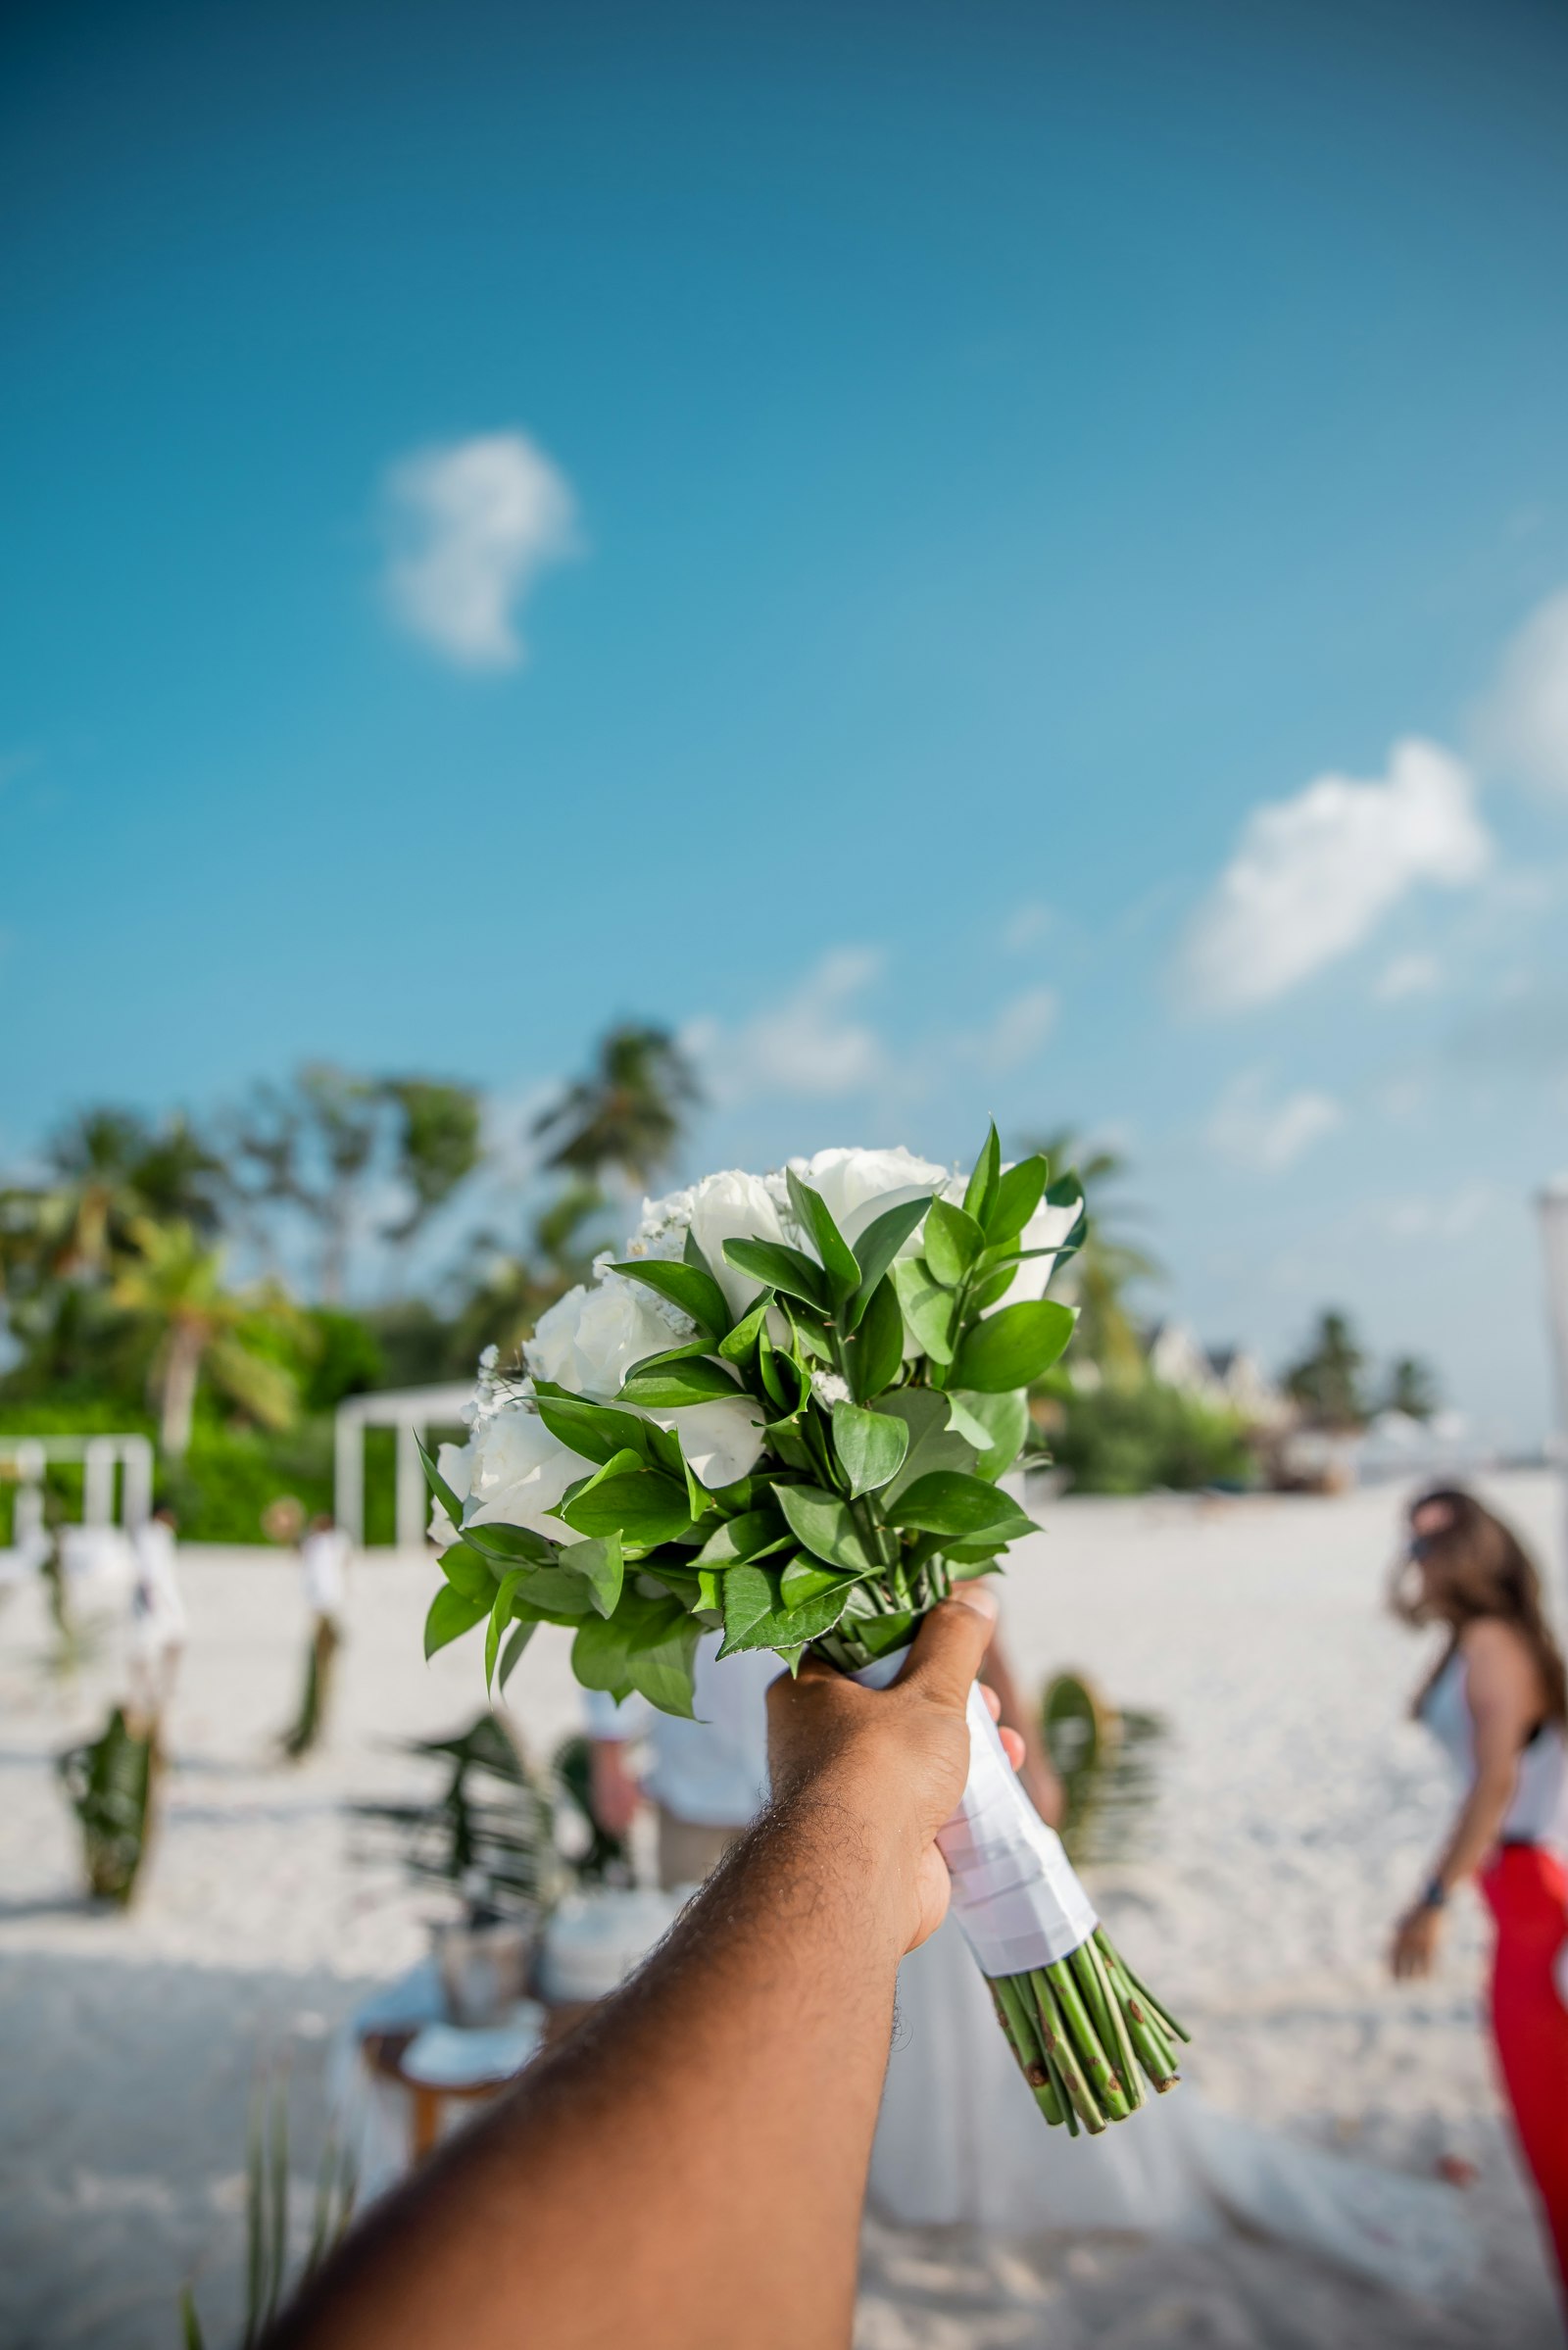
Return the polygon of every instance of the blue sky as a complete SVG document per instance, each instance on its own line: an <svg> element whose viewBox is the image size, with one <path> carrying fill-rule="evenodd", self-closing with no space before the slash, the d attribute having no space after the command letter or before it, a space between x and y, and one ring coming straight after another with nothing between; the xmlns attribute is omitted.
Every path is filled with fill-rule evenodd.
<svg viewBox="0 0 1568 2350"><path fill-rule="evenodd" d="M1550 1405L1530 1193L1568 1156L1568 19L1546 6L1423 7L367 7L14 8L0 86L0 492L2 1148L14 1160L85 1099L208 1109L306 1056L462 1073L495 1090L503 1134L612 1017L656 1017L691 1033L713 1096L692 1165L862 1138L961 1154L993 1109L1008 1139L1068 1121L1123 1141L1172 1310L1278 1359L1324 1301L1348 1304L1378 1349L1432 1353L1452 1397L1497 1434L1539 1437Z"/></svg>

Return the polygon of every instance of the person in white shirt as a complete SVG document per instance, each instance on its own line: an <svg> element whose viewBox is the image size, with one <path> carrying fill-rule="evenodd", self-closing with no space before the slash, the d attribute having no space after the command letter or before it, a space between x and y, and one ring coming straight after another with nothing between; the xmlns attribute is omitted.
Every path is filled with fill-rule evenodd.
<svg viewBox="0 0 1568 2350"><path fill-rule="evenodd" d="M306 1600L312 1616L299 1716L282 1739L283 1752L296 1761L318 1743L325 1728L335 1653L342 1640L341 1622L345 1599L345 1569L351 1546L348 1536L325 1512L313 1519L299 1545Z"/></svg>
<svg viewBox="0 0 1568 2350"><path fill-rule="evenodd" d="M130 1674L135 1710L155 1722L170 1699L188 1626L175 1566L175 1514L167 1503L161 1503L129 1537L136 1569L131 1597Z"/></svg>
<svg viewBox="0 0 1568 2350"><path fill-rule="evenodd" d="M660 1885L663 1889L703 1883L764 1805L768 1796L765 1690L782 1668L770 1650L743 1651L719 1663L720 1634L713 1632L700 1642L695 1658L694 1719L675 1718L634 1696L619 1704L602 1692L585 1692L592 1756L592 1800L596 1815L608 1833L624 1836L645 1795L657 1806ZM646 1738L650 1765L640 1783L630 1764L629 1747Z"/></svg>
<svg viewBox="0 0 1568 2350"><path fill-rule="evenodd" d="M328 1618L336 1627L341 1621L345 1595L345 1571L351 1546L348 1535L335 1524L329 1513L315 1516L301 1542L300 1552L307 1604L316 1619Z"/></svg>

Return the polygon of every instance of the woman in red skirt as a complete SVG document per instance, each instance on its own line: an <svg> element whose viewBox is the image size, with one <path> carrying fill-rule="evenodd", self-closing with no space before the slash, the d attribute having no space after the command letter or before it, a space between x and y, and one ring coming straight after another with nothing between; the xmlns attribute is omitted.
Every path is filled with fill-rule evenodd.
<svg viewBox="0 0 1568 2350"><path fill-rule="evenodd" d="M1537 1571L1513 1533L1466 1492L1443 1489L1412 1505L1410 1547L1395 1578L1394 1604L1405 1622L1446 1626L1446 1646L1416 1699L1414 1713L1451 1755L1465 1778L1465 1796L1428 1885L1396 1929L1391 1963L1397 1978L1417 1977L1430 1971L1451 1889L1475 1872L1497 1928L1491 1984L1491 2021L1501 2076L1568 2296L1568 1691L1563 1657L1544 1619Z"/></svg>

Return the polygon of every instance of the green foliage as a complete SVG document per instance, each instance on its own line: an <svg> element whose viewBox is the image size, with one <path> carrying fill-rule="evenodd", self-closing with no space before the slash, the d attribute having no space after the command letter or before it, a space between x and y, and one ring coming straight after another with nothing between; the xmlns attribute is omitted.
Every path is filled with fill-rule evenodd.
<svg viewBox="0 0 1568 2350"><path fill-rule="evenodd" d="M1441 1403L1441 1389L1437 1376L1430 1366L1417 1357L1406 1356L1396 1359L1391 1367L1383 1406L1423 1422L1434 1416Z"/></svg>
<svg viewBox="0 0 1568 2350"><path fill-rule="evenodd" d="M1314 1339L1303 1355L1285 1372L1285 1390L1316 1426L1347 1432L1362 1426L1370 1414L1362 1384L1366 1358L1347 1315L1333 1308L1321 1313Z"/></svg>
<svg viewBox="0 0 1568 2350"><path fill-rule="evenodd" d="M353 1807L356 1818L391 1831L409 1873L418 1883L439 1885L462 1895L473 1926L510 1918L532 1924L553 1907L563 1888L564 1872L556 1851L552 1801L503 1722L487 1707L465 1729L445 1738L406 1741L403 1750L443 1768L443 1783L437 1794L424 1801L360 1803Z"/></svg>
<svg viewBox="0 0 1568 2350"><path fill-rule="evenodd" d="M301 1404L307 1413L330 1413L346 1398L387 1385L385 1353L375 1329L366 1320L337 1308L318 1306L308 1310L304 1316L307 1332L301 1349L304 1358L299 1371Z"/></svg>
<svg viewBox="0 0 1568 2350"><path fill-rule="evenodd" d="M611 1031L599 1044L595 1067L535 1122L534 1133L552 1144L546 1165L596 1182L612 1169L634 1184L643 1186L671 1155L685 1115L702 1098L692 1065L671 1035L656 1027L621 1026Z"/></svg>
<svg viewBox="0 0 1568 2350"><path fill-rule="evenodd" d="M132 1897L150 1832L156 1758L154 1729L132 1729L122 1708L116 1705L100 1738L62 1753L56 1766L81 1829L85 1876L91 1894L124 1907Z"/></svg>
<svg viewBox="0 0 1568 2350"><path fill-rule="evenodd" d="M1195 1491L1215 1484L1247 1483L1252 1471L1244 1427L1236 1415L1213 1407L1178 1390L1147 1378L1135 1385L1106 1383L1095 1389L1074 1391L1065 1401L1063 1426L1053 1438L1053 1453L1077 1493L1135 1493L1155 1490Z"/></svg>

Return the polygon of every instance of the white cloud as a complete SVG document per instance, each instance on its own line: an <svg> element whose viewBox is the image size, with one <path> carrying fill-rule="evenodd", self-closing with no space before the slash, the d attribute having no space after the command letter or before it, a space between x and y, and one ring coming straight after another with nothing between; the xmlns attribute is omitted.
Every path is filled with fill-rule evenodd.
<svg viewBox="0 0 1568 2350"><path fill-rule="evenodd" d="M1492 1215L1499 1201L1494 1185L1472 1179L1440 1198L1412 1196L1387 1202L1377 1213L1378 1227L1392 1238L1403 1242L1457 1241L1471 1235Z"/></svg>
<svg viewBox="0 0 1568 2350"><path fill-rule="evenodd" d="M1054 990L1040 986L1019 994L1001 1007L978 1043L981 1056L992 1070L1000 1072L1016 1069L1034 1058L1055 1026L1059 1002Z"/></svg>
<svg viewBox="0 0 1568 2350"><path fill-rule="evenodd" d="M1017 907L1004 923L1002 932L1002 943L1008 953L1022 953L1043 938L1052 925L1054 917L1051 907L1040 902L1029 902Z"/></svg>
<svg viewBox="0 0 1568 2350"><path fill-rule="evenodd" d="M384 585L393 611L404 626L457 665L474 668L517 666L527 656L517 624L518 609L541 569L576 550L575 504L569 482L526 435L510 431L416 451L391 467L386 484L391 545Z"/></svg>
<svg viewBox="0 0 1568 2350"><path fill-rule="evenodd" d="M1364 781L1330 773L1317 778L1292 799L1257 807L1247 820L1237 851L1191 925L1183 954L1184 976L1195 1001L1210 1009L1233 1010L1270 1001L1359 945L1406 892L1422 882L1456 887L1474 880L1488 863L1492 843L1475 810L1472 781L1466 768L1437 745L1411 737L1393 746L1387 777Z"/></svg>
<svg viewBox="0 0 1568 2350"><path fill-rule="evenodd" d="M798 987L778 1003L734 1029L710 1016L688 1025L681 1042L702 1066L709 1086L717 1101L728 1102L768 1095L827 1100L848 1095L883 1076L885 1052L876 1030L853 1009L855 1001L882 973L885 958L878 949L846 946L826 953Z"/></svg>
<svg viewBox="0 0 1568 2350"><path fill-rule="evenodd" d="M1441 983L1441 968L1435 955L1423 953L1408 953L1393 957L1378 978L1374 990L1377 999L1386 1002L1399 1001L1410 996L1433 992Z"/></svg>
<svg viewBox="0 0 1568 2350"><path fill-rule="evenodd" d="M1316 1142L1345 1122L1344 1108L1332 1096L1302 1089L1271 1103L1260 1072L1251 1072L1239 1077L1225 1090L1208 1122L1204 1135L1212 1151L1233 1164L1256 1172L1281 1173Z"/></svg>
<svg viewBox="0 0 1568 2350"><path fill-rule="evenodd" d="M1554 793L1568 792L1568 591L1556 592L1537 609L1504 651L1496 680L1475 714L1477 752L1486 763Z"/></svg>

